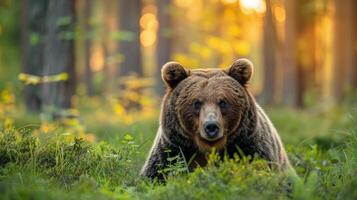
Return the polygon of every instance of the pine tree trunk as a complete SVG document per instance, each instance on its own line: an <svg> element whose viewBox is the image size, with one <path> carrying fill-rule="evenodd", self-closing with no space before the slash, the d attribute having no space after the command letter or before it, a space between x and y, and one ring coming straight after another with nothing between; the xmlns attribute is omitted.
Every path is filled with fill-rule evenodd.
<svg viewBox="0 0 357 200"><path fill-rule="evenodd" d="M119 23L120 31L129 32L130 36L124 39L119 42L119 51L123 56L123 62L120 63L119 75L122 76L133 74L140 76L142 75L141 44L140 46L140 32L139 19L140 21L142 3L141 0L119 0Z"/></svg>
<svg viewBox="0 0 357 200"><path fill-rule="evenodd" d="M45 23L46 17L46 12L48 1L46 0L23 0L22 3L22 68L22 72L27 74L40 76L42 75L43 67L44 42L46 31ZM37 85L26 85L23 92L26 108L27 106L28 111L35 112L40 112L42 103L41 94L41 84Z"/></svg>
<svg viewBox="0 0 357 200"><path fill-rule="evenodd" d="M275 92L276 68L276 50L277 42L276 29L275 24L273 18L271 0L266 0L266 12L264 21L263 52L263 63L264 71L263 88L262 93L260 97L262 103L266 104L270 104L270 105L275 103L274 98L276 91Z"/></svg>
<svg viewBox="0 0 357 200"><path fill-rule="evenodd" d="M342 100L344 89L344 77L346 69L346 61L345 56L347 52L345 51L346 39L346 20L345 16L346 12L346 5L345 1L341 1L335 0L335 23L334 28L335 32L334 39L334 54L333 52L334 57L333 66L333 75L332 94L335 102L338 102Z"/></svg>
<svg viewBox="0 0 357 200"><path fill-rule="evenodd" d="M356 79L357 75L357 50L356 46L357 42L357 18L356 20L357 14L356 13L357 5L356 1L352 0L340 1L335 0L335 24L334 31L335 29L334 42L334 54L333 71L332 78L333 76L332 92L335 103L341 102L345 96L354 91L357 87Z"/></svg>
<svg viewBox="0 0 357 200"><path fill-rule="evenodd" d="M354 37L353 40L354 41L353 44L355 44L354 48L352 48L352 58L354 58L353 65L352 63L351 68L352 66L350 74L351 78L350 79L352 90L355 92L357 92L357 11L356 13L357 7L357 1L353 0L350 0L353 2L351 8L349 9L352 9L352 17L353 21L352 23L353 31L352 33Z"/></svg>
<svg viewBox="0 0 357 200"><path fill-rule="evenodd" d="M297 24L297 39L300 44L296 49L297 55L297 107L304 107L304 98L306 91L308 87L312 88L314 83L314 79L315 57L315 46L314 29L315 9L309 10L311 11L306 11L308 7L313 8L315 7L315 2L307 0L300 0L297 6L297 12L296 19L298 19Z"/></svg>
<svg viewBox="0 0 357 200"><path fill-rule="evenodd" d="M46 76L56 75L64 72L68 74L68 80L49 83L43 85L43 91L44 109L45 111L52 110L55 114L63 109L71 108L72 104L71 99L75 92L76 85L75 76L74 53L74 26L75 16L74 0L57 0L55 1L49 1L49 4L47 12L47 36L45 45L44 60L44 70L43 75Z"/></svg>
<svg viewBox="0 0 357 200"><path fill-rule="evenodd" d="M283 59L283 89L283 97L282 99L284 104L292 106L298 106L298 71L296 50L297 48L297 39L296 28L297 24L296 13L296 0L285 1L286 16L285 27L285 41L283 47L283 54L284 52Z"/></svg>
<svg viewBox="0 0 357 200"><path fill-rule="evenodd" d="M171 1L169 0L157 0L158 12L158 19L160 26L158 32L157 56L157 64L156 87L157 92L159 95L163 95L164 91L164 89L163 85L161 81L161 68L166 62L170 61L172 50L172 43L171 38L169 34L169 32L171 24L171 18L169 10L169 5L170 7Z"/></svg>
<svg viewBox="0 0 357 200"><path fill-rule="evenodd" d="M343 31L345 42L344 40L345 48L345 58L346 62L345 79L346 91L348 95L351 92L356 92L357 86L357 11L356 13L357 5L357 1L353 0L346 0L344 7L345 7L345 16L343 20L345 20L345 30Z"/></svg>
<svg viewBox="0 0 357 200"><path fill-rule="evenodd" d="M93 73L91 69L90 58L91 60L91 43L93 34L91 34L93 31L90 23L92 4L92 0L86 0L85 3L84 16L85 20L85 36L86 34L85 41L84 57L85 61L85 82L87 94L89 96L93 96L94 94L93 77Z"/></svg>
<svg viewBox="0 0 357 200"><path fill-rule="evenodd" d="M114 82L116 75L116 62L113 62L113 58L115 53L116 53L116 45L114 40L110 37L113 32L117 31L117 17L118 7L116 3L116 1L110 0L104 0L102 1L103 7L103 12L102 10L103 18L105 19L103 31L103 45L104 63L103 70L105 78L103 84L103 90L108 93L112 92L114 88Z"/></svg>

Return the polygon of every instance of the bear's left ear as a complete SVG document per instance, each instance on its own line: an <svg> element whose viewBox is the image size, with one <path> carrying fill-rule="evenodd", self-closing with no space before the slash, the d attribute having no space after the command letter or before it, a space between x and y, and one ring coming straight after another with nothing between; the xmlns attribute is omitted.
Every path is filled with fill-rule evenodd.
<svg viewBox="0 0 357 200"><path fill-rule="evenodd" d="M243 86L247 84L251 77L253 73L253 65L251 61L245 58L241 58L241 59L236 60L227 71L227 74L236 80L243 85Z"/></svg>
<svg viewBox="0 0 357 200"><path fill-rule="evenodd" d="M188 72L180 63L171 61L163 65L161 72L162 78L166 85L169 87L173 89L174 88L183 80L188 77Z"/></svg>

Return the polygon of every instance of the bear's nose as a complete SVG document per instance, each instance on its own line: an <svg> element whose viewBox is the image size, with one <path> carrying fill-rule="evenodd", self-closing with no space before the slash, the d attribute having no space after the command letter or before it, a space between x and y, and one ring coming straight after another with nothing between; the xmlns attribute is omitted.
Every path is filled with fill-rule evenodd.
<svg viewBox="0 0 357 200"><path fill-rule="evenodd" d="M217 122L213 121L209 121L204 123L204 129L207 136L207 137L212 139L213 138L217 137L219 132L219 124Z"/></svg>

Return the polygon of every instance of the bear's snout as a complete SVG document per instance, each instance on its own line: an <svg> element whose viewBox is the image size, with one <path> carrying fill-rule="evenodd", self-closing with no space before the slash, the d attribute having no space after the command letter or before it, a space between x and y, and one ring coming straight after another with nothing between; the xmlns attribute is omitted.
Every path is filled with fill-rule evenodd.
<svg viewBox="0 0 357 200"><path fill-rule="evenodd" d="M207 103L202 106L202 109L200 115L200 136L202 140L203 138L205 142L211 142L216 141L223 137L223 132L224 128L222 122L222 116L219 107L215 104L211 103Z"/></svg>
<svg viewBox="0 0 357 200"><path fill-rule="evenodd" d="M214 121L209 121L205 122L203 126L204 126L204 128L207 138L211 139L215 139L217 138L219 134L219 130L220 128L218 122Z"/></svg>

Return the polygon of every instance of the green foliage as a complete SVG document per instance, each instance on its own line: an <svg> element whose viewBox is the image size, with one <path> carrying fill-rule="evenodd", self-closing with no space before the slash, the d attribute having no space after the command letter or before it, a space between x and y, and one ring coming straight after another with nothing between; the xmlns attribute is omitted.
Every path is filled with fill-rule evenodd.
<svg viewBox="0 0 357 200"><path fill-rule="evenodd" d="M128 31L118 31L111 33L111 37L116 40L121 41L130 41L128 42L135 40L135 33Z"/></svg>
<svg viewBox="0 0 357 200"><path fill-rule="evenodd" d="M34 32L30 34L30 44L34 46L38 44L39 44L40 40L40 37L38 33Z"/></svg>
<svg viewBox="0 0 357 200"><path fill-rule="evenodd" d="M220 160L216 154L211 154L208 166L204 168L199 168L191 173L187 173L187 163L178 157L168 158L172 161L179 159L165 170L167 184L157 183L152 183L138 176L141 166L151 144L145 145L146 138L154 136L154 131L146 132L157 124L149 121L130 125L120 125L107 128L135 134L120 134L115 138L113 133L101 138L110 142L89 143L77 138L73 139L60 129L44 135L33 136L34 130L9 128L3 129L0 133L0 187L1 199L177 199L355 199L357 195L355 191L357 170L357 136L356 109L339 109L342 114L337 114L335 109L326 114L327 118L311 117L307 121L303 116L309 114L305 111L295 111L280 109L273 109L269 112L285 138L294 137L312 127L316 127L316 133L303 133L325 136L317 132L332 129L335 134L340 133L335 129L345 130L345 134L340 137L338 144L330 146L320 146L313 137L309 142L299 143L296 138L287 144L290 159L296 171L300 178L283 174L279 174L269 169L266 162L261 160L255 160L251 162L245 159L241 160L237 158ZM95 130L97 136L101 137L97 131L104 131L91 125L91 130ZM290 126L285 126L286 121L279 116L284 115L289 120ZM96 125L102 127L103 123Z"/></svg>
<svg viewBox="0 0 357 200"><path fill-rule="evenodd" d="M122 115L133 114L119 112L116 103L104 103L100 100L96 99L81 103L79 109L83 122L81 132L94 134L100 142L88 143L81 139L73 137L77 125L70 126L46 124L36 127L27 126L33 116L19 115L19 107L14 107L14 99L11 93L4 91L0 103L2 111L0 138L0 199L166 199L170 198L177 199L290 199L356 199L355 193L357 168L357 110L353 105L325 110L312 109L303 111L283 108L268 108L268 113L282 136L288 151L289 157L301 180L275 173L269 169L264 161L256 160L251 163L245 160L234 159L221 161L213 153L208 167L199 168L192 173L187 173L187 163L179 157L168 158L175 162L163 171L166 175L167 184L151 183L137 176L153 140L157 126L157 119L152 117L143 118L133 115L138 120L128 124L122 121ZM24 128L13 128L13 126Z"/></svg>
<svg viewBox="0 0 357 200"><path fill-rule="evenodd" d="M81 177L89 177L97 182L101 184L131 184L136 180L125 179L129 176L133 176L132 171L133 164L132 159L135 155L137 146L132 143L131 139L127 136L123 139L120 148L114 148L102 142L94 146L90 146L81 139L75 138L72 140L67 134L53 135L47 135L42 138L35 137L24 131L19 132L13 129L2 130L0 137L0 155L1 175L8 175L12 174L16 171L25 171L35 175L44 176L56 181L64 186L68 186L81 179Z"/></svg>

